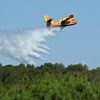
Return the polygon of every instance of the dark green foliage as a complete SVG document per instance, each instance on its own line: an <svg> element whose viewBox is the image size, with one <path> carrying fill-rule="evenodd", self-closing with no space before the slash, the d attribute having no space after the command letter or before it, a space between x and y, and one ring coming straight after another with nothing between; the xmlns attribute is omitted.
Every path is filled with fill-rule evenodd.
<svg viewBox="0 0 100 100"><path fill-rule="evenodd" d="M89 70L87 66L85 65L80 64L70 65L67 67L66 67L61 63L51 64L53 63L44 63L46 64L36 67L35 66L29 64L25 66L24 64L16 65L17 66L12 65L8 65L2 66L4 65L0 64L0 100L100 100L100 67L98 67L95 69Z"/></svg>

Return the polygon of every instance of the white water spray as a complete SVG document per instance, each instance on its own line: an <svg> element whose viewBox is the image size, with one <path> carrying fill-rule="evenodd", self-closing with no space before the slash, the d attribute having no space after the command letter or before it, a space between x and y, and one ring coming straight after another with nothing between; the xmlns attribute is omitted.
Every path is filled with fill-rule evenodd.
<svg viewBox="0 0 100 100"><path fill-rule="evenodd" d="M46 41L46 37L50 36L54 36L56 32L59 32L60 30L60 28L50 28L52 29L40 28L42 29L31 30L20 32L13 32L7 33L9 32L5 33L3 31L0 35L0 53L8 56L21 62L22 63L29 64L33 64L35 63L35 59L38 59L45 60L41 55L41 53L48 53L48 49L49 49L45 44L44 42Z"/></svg>

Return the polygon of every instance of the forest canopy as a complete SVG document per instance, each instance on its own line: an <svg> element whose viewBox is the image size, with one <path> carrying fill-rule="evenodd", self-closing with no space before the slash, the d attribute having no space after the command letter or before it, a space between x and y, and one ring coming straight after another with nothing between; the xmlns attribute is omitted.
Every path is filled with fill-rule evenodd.
<svg viewBox="0 0 100 100"><path fill-rule="evenodd" d="M65 66L61 63L56 63L54 64L50 63L46 63L44 64L39 66L29 65L31 64L26 65L22 64L16 65L4 65L0 64L0 100L100 100L100 67L97 67L94 69L89 70L89 67L80 63L78 64L73 64L66 66Z"/></svg>

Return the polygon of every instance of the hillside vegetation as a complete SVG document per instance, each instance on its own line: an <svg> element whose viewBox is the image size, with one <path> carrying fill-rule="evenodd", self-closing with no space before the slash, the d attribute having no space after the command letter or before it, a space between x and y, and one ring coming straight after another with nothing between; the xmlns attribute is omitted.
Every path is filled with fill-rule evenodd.
<svg viewBox="0 0 100 100"><path fill-rule="evenodd" d="M24 64L16 65L8 65L2 66L4 65L0 64L0 100L100 100L100 67L94 68L96 69L89 70L87 65L78 64L72 65L67 66L67 67L60 63L51 64L53 63L44 63L46 64L36 67L33 65L29 65L29 64L25 66Z"/></svg>

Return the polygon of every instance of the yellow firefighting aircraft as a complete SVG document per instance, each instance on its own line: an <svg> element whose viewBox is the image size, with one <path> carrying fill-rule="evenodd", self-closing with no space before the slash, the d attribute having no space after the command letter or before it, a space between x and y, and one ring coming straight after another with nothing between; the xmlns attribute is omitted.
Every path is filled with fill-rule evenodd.
<svg viewBox="0 0 100 100"><path fill-rule="evenodd" d="M74 15L70 15L69 17L65 17L60 20L56 22L53 21L53 19L46 15L44 16L44 20L46 23L47 27L61 27L61 29L67 26L71 26L76 24L77 23L74 19Z"/></svg>

